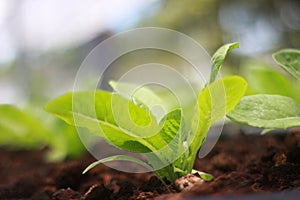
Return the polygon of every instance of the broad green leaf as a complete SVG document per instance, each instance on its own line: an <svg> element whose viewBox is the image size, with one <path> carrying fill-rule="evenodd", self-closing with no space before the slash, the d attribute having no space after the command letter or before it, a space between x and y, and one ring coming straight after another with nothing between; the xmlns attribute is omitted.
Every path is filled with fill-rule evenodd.
<svg viewBox="0 0 300 200"><path fill-rule="evenodd" d="M300 89L299 91L300 85L300 80L295 80L295 81L293 85L293 99L295 99L299 104L300 102L300 91L299 93Z"/></svg>
<svg viewBox="0 0 300 200"><path fill-rule="evenodd" d="M284 49L273 54L273 57L276 62L283 68L292 75L299 80L300 80L300 50L292 49Z"/></svg>
<svg viewBox="0 0 300 200"><path fill-rule="evenodd" d="M23 148L36 148L46 144L47 139L49 135L49 133L43 126L41 122L30 115L15 107L11 105L0 105L0 145L7 145L12 147Z"/></svg>
<svg viewBox="0 0 300 200"><path fill-rule="evenodd" d="M192 125L191 129L192 133L190 146L191 156L189 156L189 162L193 163L196 156L197 152L201 146L212 123L213 123L225 116L225 114L231 111L238 103L244 94L246 90L247 86L247 82L243 78L236 76L232 76L230 77L224 78L213 83L204 88L202 92L199 94L198 101L197 109L194 116L192 121ZM188 169L192 170L192 164L189 164Z"/></svg>
<svg viewBox="0 0 300 200"><path fill-rule="evenodd" d="M45 109L49 112L64 120L68 123L76 126L88 128L91 132L95 133L104 138L114 145L124 150L141 153L145 152L156 151L155 144L151 144L146 138L152 137L156 132L157 134L160 128L157 124L153 116L152 116L144 110L118 95L112 95L111 93L100 90L95 92L81 92L69 93L58 98L46 105Z"/></svg>
<svg viewBox="0 0 300 200"><path fill-rule="evenodd" d="M277 95L273 95L257 94L259 95L244 96L236 108L227 115L231 120L240 124L248 125L261 128L270 129L284 129L296 126L300 126L300 104L288 97Z"/></svg>
<svg viewBox="0 0 300 200"><path fill-rule="evenodd" d="M216 79L219 71L220 71L222 65L226 57L226 56L232 49L237 48L239 47L239 43L235 42L236 43L232 43L224 45L218 49L212 57L212 67L211 72L210 79L209 83L213 83Z"/></svg>
<svg viewBox="0 0 300 200"><path fill-rule="evenodd" d="M94 167L100 164L113 161L128 161L136 163L150 170L152 169L152 167L143 161L137 158L131 156L121 155L117 155L113 156L107 157L106 158L96 161L91 164L84 170L82 174L84 174Z"/></svg>
<svg viewBox="0 0 300 200"><path fill-rule="evenodd" d="M199 97L198 103L200 108L211 107L212 109L210 113L211 119L211 123L213 123L224 117L224 115L232 110L237 104L243 96L247 88L247 83L242 77L236 76L230 76L232 77L227 77L215 82L211 84L202 91ZM203 111L203 113L207 113L207 111Z"/></svg>

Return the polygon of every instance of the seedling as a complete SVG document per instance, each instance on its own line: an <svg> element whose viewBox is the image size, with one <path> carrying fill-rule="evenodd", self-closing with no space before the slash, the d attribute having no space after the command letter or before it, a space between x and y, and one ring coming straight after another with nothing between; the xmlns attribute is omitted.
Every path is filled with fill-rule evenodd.
<svg viewBox="0 0 300 200"><path fill-rule="evenodd" d="M186 107L181 107L173 102L169 102L148 88L142 88L141 92L127 99L117 93L113 93L101 90L93 91L85 91L69 93L59 97L45 106L46 110L70 124L88 129L93 133L104 139L109 143L125 151L143 154L146 160L142 160L138 158L126 155L116 155L99 160L87 167L84 173L98 164L116 160L131 161L143 166L155 172L160 178L164 177L171 181L173 181L178 178L193 171L193 165L198 151L205 139L210 126L217 121L234 108L244 94L247 84L245 80L238 76L233 76L217 80L217 75L228 52L232 49L238 47L238 43L226 44L218 50L212 58L212 73L209 81L199 94L191 112L189 115L182 115ZM149 106L153 103L169 104L169 110L161 119L157 119L150 111ZM208 181L212 177L204 173L199 173L201 177ZM121 87L127 84L120 83ZM117 84L112 81L112 85Z"/></svg>
<svg viewBox="0 0 300 200"><path fill-rule="evenodd" d="M242 99L232 112L227 115L231 120L244 125L248 125L266 129L261 133L266 133L274 129L285 129L297 126L300 126L300 105L297 101L290 97L280 95L272 94L259 94L242 97ZM285 49L280 51L273 54L273 57L278 64L295 78L299 81L300 79L300 50ZM273 78L277 78L277 83L279 80L282 85L278 87L285 87L283 86L290 83L280 76L277 75ZM298 91L296 97L300 94L299 85L294 89ZM287 92L293 88L287 88ZM285 91L279 90L282 94Z"/></svg>

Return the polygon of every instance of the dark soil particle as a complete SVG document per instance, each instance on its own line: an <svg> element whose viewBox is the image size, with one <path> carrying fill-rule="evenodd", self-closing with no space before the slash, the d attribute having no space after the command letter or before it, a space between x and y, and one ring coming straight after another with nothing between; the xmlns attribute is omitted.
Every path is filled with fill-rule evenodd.
<svg viewBox="0 0 300 200"><path fill-rule="evenodd" d="M197 181L181 192L171 183L164 185L151 173L140 174L119 172L104 165L97 166L82 176L82 171L94 160L90 155L78 160L68 160L61 163L48 163L43 160L46 150L36 151L11 151L0 148L0 199L11 199L62 200L66 200L131 199L181 199L189 197L211 195L215 196L248 194L252 193L267 193L300 188L300 128L296 128L283 135L269 134L263 136L239 134L233 137L222 137L211 152L204 158L195 161L195 169L210 173L215 177L213 181L207 182Z"/></svg>

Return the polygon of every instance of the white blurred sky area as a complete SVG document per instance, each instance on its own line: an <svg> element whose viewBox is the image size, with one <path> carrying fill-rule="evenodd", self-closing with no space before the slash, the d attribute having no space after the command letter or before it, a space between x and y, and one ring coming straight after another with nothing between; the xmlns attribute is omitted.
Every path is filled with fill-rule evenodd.
<svg viewBox="0 0 300 200"><path fill-rule="evenodd" d="M68 58L53 58L61 52L66 52L89 42L106 32L113 33L124 31L136 26L141 19L154 14L157 10L165 8L162 0L35 0L0 0L0 103L17 103L21 100L26 101L31 90L42 90L48 93L62 91L72 88L74 76L68 66L75 67L73 63L68 63ZM231 41L238 41L241 47L234 51L241 55L263 56L267 51L277 48L283 40L282 34L287 35L286 30L296 33L300 28L300 17L299 12L300 4L296 1L277 1L272 13L265 16L258 12L260 4L254 4L249 1L245 0L240 3L236 1L221 1L218 13L218 20L223 31L222 35L224 43ZM31 88L33 84L29 81L40 83L40 88ZM49 84L45 87L38 78ZM294 40L297 41L297 35L293 34ZM178 21L179 25L183 22ZM197 32L198 28L193 30ZM38 75L37 82L35 79Z"/></svg>
<svg viewBox="0 0 300 200"><path fill-rule="evenodd" d="M127 28L134 24L139 18L141 14L145 14L145 10L151 7L150 5L158 1L156 0L111 0L107 1L103 0L0 0L0 64L14 59L18 50L36 50L41 51L51 49L57 49L63 47L67 47L81 43L90 39L105 30L114 30L119 31Z"/></svg>
<svg viewBox="0 0 300 200"><path fill-rule="evenodd" d="M32 80L36 81L38 75L43 83L38 83L38 92L47 91L48 96L72 89L75 74L70 71L66 74L64 69L64 63L52 62L51 54L48 57L48 65L36 57L48 52L59 52L77 47L92 40L104 32L108 31L113 33L125 30L132 27L139 21L141 17L148 13L152 13L155 8L160 5L159 0L111 0L107 1L103 0L0 0L0 104L8 104L25 105L29 100L32 88ZM21 60L21 64L16 58L21 58L24 53L31 63L26 63L28 60ZM32 71L34 66L44 66L38 71ZM11 74L11 66L16 66ZM38 72L43 74L36 75Z"/></svg>

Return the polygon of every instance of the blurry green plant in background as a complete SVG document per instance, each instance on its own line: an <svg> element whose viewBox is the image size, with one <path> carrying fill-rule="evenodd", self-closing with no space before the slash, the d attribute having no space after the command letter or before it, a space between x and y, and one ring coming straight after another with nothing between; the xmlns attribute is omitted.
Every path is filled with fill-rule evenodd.
<svg viewBox="0 0 300 200"><path fill-rule="evenodd" d="M46 112L42 112L38 109L33 107L22 110L12 105L0 105L0 145L9 149L20 149L35 150L47 147L49 148L47 156L47 160L52 161L60 161L64 159L77 157L83 155L86 151L79 138L75 128L64 123L60 120L48 115Z"/></svg>
<svg viewBox="0 0 300 200"><path fill-rule="evenodd" d="M256 86L257 90L261 91L265 90L269 94L257 94L244 96L234 110L227 115L229 119L241 125L246 125L266 129L261 132L264 134L275 129L286 129L298 126L300 126L300 104L292 97L299 97L300 66L300 50L294 49L283 49L273 54L273 58L279 66L291 75L299 83L293 87L292 83L278 72L268 70L254 71L256 76L252 80L252 85Z"/></svg>
<svg viewBox="0 0 300 200"><path fill-rule="evenodd" d="M300 88L299 90L300 81L296 79L291 78L291 76L282 70L273 67L261 61L257 60L247 60L241 64L240 70L240 74L247 80L249 84L247 93L248 95L253 94L276 94L293 98L300 103Z"/></svg>

